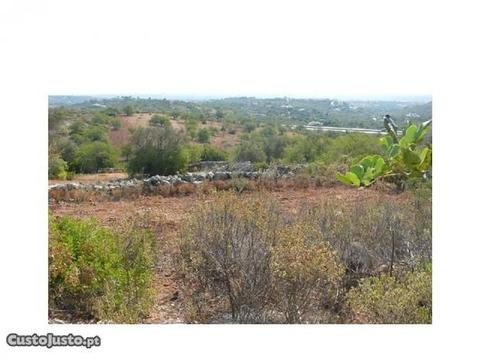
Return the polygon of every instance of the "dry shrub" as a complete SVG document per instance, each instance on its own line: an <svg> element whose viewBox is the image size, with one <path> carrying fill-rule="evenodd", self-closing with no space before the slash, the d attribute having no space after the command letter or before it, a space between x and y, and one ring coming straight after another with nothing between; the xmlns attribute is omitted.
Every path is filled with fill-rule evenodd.
<svg viewBox="0 0 480 360"><path fill-rule="evenodd" d="M414 206L411 202L401 203L393 201L389 198L381 198L377 200L365 200L361 202L349 203L336 199L323 202L306 214L312 224L316 224L322 235L333 247L347 268L347 273L354 284L356 279L373 274L379 269L389 268L392 272L394 268L413 268L425 262L431 261L431 212L428 208L428 202L420 208Z"/></svg>
<svg viewBox="0 0 480 360"><path fill-rule="evenodd" d="M270 249L274 242L278 220L278 212L274 204L259 197L250 200L236 197L229 193L219 194L214 204L203 204L197 208L183 228L181 236L181 265L189 286L197 287L196 296L199 301L212 297L228 299L232 320L240 322L256 322L262 319L271 288Z"/></svg>
<svg viewBox="0 0 480 360"><path fill-rule="evenodd" d="M227 193L219 193L214 202L204 203L194 210L191 216L182 228L180 242L179 270L184 278L184 288L188 298L192 299L188 307L190 321L203 322L214 319L224 310L221 304L228 305L233 322L245 323L288 322L302 322L312 320L311 313L334 302L342 270L329 244L322 240L319 232L305 223L291 223L279 213L278 203L263 192L248 197ZM325 319L317 317L315 321L321 322ZM302 317L308 313L309 317Z"/></svg>
<svg viewBox="0 0 480 360"><path fill-rule="evenodd" d="M250 191L255 189L254 184L253 186L252 182L245 178L241 177L234 177L231 181L232 188L238 193L240 194L244 192L245 191Z"/></svg>
<svg viewBox="0 0 480 360"><path fill-rule="evenodd" d="M201 195L206 195L214 193L216 190L214 186L211 182L207 181L205 181L198 185L197 186L197 193Z"/></svg>
<svg viewBox="0 0 480 360"><path fill-rule="evenodd" d="M181 184L177 186L177 191L178 195L185 196L193 194L196 192L196 187L194 184L190 183L185 183L187 184Z"/></svg>
<svg viewBox="0 0 480 360"><path fill-rule="evenodd" d="M292 188L297 189L309 189L311 182L312 184L312 180L310 175L306 173L302 173L295 175L292 180Z"/></svg>
<svg viewBox="0 0 480 360"><path fill-rule="evenodd" d="M273 260L272 264L276 296L278 304L288 323L299 323L305 320L304 316L309 312L318 313L322 306L326 307L335 302L344 268L338 263L330 244L323 240L318 230L306 223L296 223L290 225L280 233L277 244L273 248Z"/></svg>
<svg viewBox="0 0 480 360"><path fill-rule="evenodd" d="M224 191L228 190L232 188L232 185L230 181L220 180L216 180L211 182L211 183L215 188L216 190L220 191Z"/></svg>

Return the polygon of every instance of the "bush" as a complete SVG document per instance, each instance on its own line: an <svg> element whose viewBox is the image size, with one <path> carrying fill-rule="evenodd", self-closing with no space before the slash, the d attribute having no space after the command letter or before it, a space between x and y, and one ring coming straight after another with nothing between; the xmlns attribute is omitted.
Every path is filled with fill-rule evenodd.
<svg viewBox="0 0 480 360"><path fill-rule="evenodd" d="M228 152L220 148L216 147L212 145L205 145L203 149L201 156L201 160L204 161L226 161L228 158Z"/></svg>
<svg viewBox="0 0 480 360"><path fill-rule="evenodd" d="M184 146L184 139L181 134L170 128L164 128L151 127L147 128L138 128L132 133L130 142L133 148L127 167L130 174L168 175L185 171L187 163L189 159L189 154L187 150Z"/></svg>
<svg viewBox="0 0 480 360"><path fill-rule="evenodd" d="M227 194L221 194L213 204L203 204L198 207L183 228L181 235L181 267L187 283L187 289L193 289L198 314L202 312L202 303L206 302L209 296L220 300L227 299L233 321L241 322L262 322L271 291L270 249L275 239L275 231L278 221L278 212L274 204L259 197L250 201Z"/></svg>
<svg viewBox="0 0 480 360"><path fill-rule="evenodd" d="M320 186L331 187L337 185L338 183L336 176L337 172L344 171L345 167L341 165L335 164L326 165L322 162L314 162L307 165L305 169L308 174L313 178L316 186Z"/></svg>
<svg viewBox="0 0 480 360"><path fill-rule="evenodd" d="M319 204L303 216L311 223L316 225L324 238L331 244L344 264L347 270L347 276L346 281L348 286L355 285L359 278L375 274L380 269L385 268L391 271L398 269L411 269L431 260L431 205L426 201L422 202L420 206L413 201L402 203L394 202L388 198L367 200L361 202L349 203L342 200L330 200Z"/></svg>
<svg viewBox="0 0 480 360"><path fill-rule="evenodd" d="M280 232L278 242L273 248L273 257L272 266L274 277L276 296L279 302L279 307L283 313L287 323L297 323L302 322L303 316L310 312L314 314L320 311L322 305L327 307L334 302L343 272L342 266L338 264L335 254L328 243L323 240L319 231L307 223L297 223Z"/></svg>
<svg viewBox="0 0 480 360"><path fill-rule="evenodd" d="M134 112L134 110L133 106L129 105L128 105L123 108L124 113L128 116L132 116Z"/></svg>
<svg viewBox="0 0 480 360"><path fill-rule="evenodd" d="M250 161L254 163L266 162L266 157L265 153L261 147L254 142L248 141L242 143L237 147L236 151L235 160L238 161Z"/></svg>
<svg viewBox="0 0 480 360"><path fill-rule="evenodd" d="M48 163L49 167L48 170L48 178L51 179L56 179L65 180L67 176L67 163L57 154L49 154Z"/></svg>
<svg viewBox="0 0 480 360"><path fill-rule="evenodd" d="M78 173L91 173L98 172L99 169L106 168L113 168L117 164L118 158L118 153L111 144L99 141L85 143L80 146L76 154L75 159L72 165L73 169Z"/></svg>
<svg viewBox="0 0 480 360"><path fill-rule="evenodd" d="M171 122L169 118L166 116L157 114L153 116L152 117L149 122L150 126L169 127L171 127Z"/></svg>
<svg viewBox="0 0 480 360"><path fill-rule="evenodd" d="M277 203L271 198L263 194L247 198L229 193L221 193L213 203L205 203L199 206L184 225L181 232L179 268L185 280L185 290L193 302L189 305L191 319L205 321L206 303L210 304L207 310L217 312L223 308L222 304L228 304L233 322L261 323L276 322L323 322L328 318L320 315L324 311L330 314L332 305L336 300L337 288L340 283L343 268L337 261L336 256L328 243L322 239L318 230L303 222L295 222L281 216Z"/></svg>
<svg viewBox="0 0 480 360"><path fill-rule="evenodd" d="M152 281L155 249L153 236L148 232L141 230L137 220L131 219L118 226L115 232L108 230L92 220L77 220L72 218L50 219L49 230L49 304L51 309L67 311L81 319L91 319L118 322L135 323L146 317L152 302Z"/></svg>
<svg viewBox="0 0 480 360"><path fill-rule="evenodd" d="M360 323L386 323L390 324L431 323L432 319L432 269L430 264L424 268L418 269L412 272L408 272L397 279L395 277L384 275L377 277L367 278L362 280L357 288L351 289L347 296L347 306L349 310L352 321Z"/></svg>
<svg viewBox="0 0 480 360"><path fill-rule="evenodd" d="M208 130L206 129L200 129L197 133L197 138L198 142L203 143L208 143L210 140L210 134Z"/></svg>

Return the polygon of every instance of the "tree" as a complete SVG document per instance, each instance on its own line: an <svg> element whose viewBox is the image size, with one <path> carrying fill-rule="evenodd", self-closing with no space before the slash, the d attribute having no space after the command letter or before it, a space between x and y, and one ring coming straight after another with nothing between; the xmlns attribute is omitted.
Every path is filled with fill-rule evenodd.
<svg viewBox="0 0 480 360"><path fill-rule="evenodd" d="M266 161L266 156L262 148L256 143L252 141L248 141L241 144L237 147L236 158L235 156L236 161L250 161L254 163L257 163Z"/></svg>
<svg viewBox="0 0 480 360"><path fill-rule="evenodd" d="M65 180L67 176L67 163L61 158L59 154L53 153L49 153L48 160L48 178L51 179L58 179Z"/></svg>
<svg viewBox="0 0 480 360"><path fill-rule="evenodd" d="M149 125L153 127L153 126L162 127L171 127L171 123L170 119L166 116L164 115L157 114L153 115L149 122Z"/></svg>
<svg viewBox="0 0 480 360"><path fill-rule="evenodd" d="M221 120L225 117L225 113L221 110L220 109L216 109L216 111L215 116L217 120Z"/></svg>
<svg viewBox="0 0 480 360"><path fill-rule="evenodd" d="M128 105L124 107L124 111L127 116L129 116L133 115L134 111L133 107L130 105Z"/></svg>
<svg viewBox="0 0 480 360"><path fill-rule="evenodd" d="M92 142L96 141L107 142L107 132L105 128L100 126L90 126L85 132L85 137L88 141Z"/></svg>
<svg viewBox="0 0 480 360"><path fill-rule="evenodd" d="M133 150L128 163L128 170L130 174L168 175L185 170L188 159L188 152L184 146L184 139L182 135L171 128L150 127L148 128L138 128L132 134L130 142Z"/></svg>
<svg viewBox="0 0 480 360"><path fill-rule="evenodd" d="M208 130L206 129L200 129L197 134L197 140L201 143L208 143L210 139L210 134Z"/></svg>
<svg viewBox="0 0 480 360"><path fill-rule="evenodd" d="M83 173L94 173L103 168L109 168L114 167L118 160L118 155L116 149L114 149L112 145L108 143L100 141L91 142L85 143L79 147L72 167L78 172Z"/></svg>
<svg viewBox="0 0 480 360"><path fill-rule="evenodd" d="M256 126L254 122L249 121L244 124L244 130L249 133L255 130Z"/></svg>
<svg viewBox="0 0 480 360"><path fill-rule="evenodd" d="M66 118L67 113L66 112L63 108L49 108L48 113L48 127L49 131L56 130Z"/></svg>

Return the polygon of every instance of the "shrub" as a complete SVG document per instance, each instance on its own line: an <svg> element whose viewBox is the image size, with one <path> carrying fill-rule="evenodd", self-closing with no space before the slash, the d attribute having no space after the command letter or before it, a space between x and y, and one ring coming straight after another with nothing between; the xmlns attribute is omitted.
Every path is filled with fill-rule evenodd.
<svg viewBox="0 0 480 360"><path fill-rule="evenodd" d="M249 188L249 181L246 179L242 177L234 177L231 181L233 189L238 193L240 194Z"/></svg>
<svg viewBox="0 0 480 360"><path fill-rule="evenodd" d="M323 240L318 230L306 223L296 223L280 232L278 242L273 248L273 257L272 266L274 277L276 296L280 308L289 324L302 322L304 315L309 311L317 314L321 305L327 306L333 302L340 282L343 271L342 266L337 262L336 257L329 243Z"/></svg>
<svg viewBox="0 0 480 360"><path fill-rule="evenodd" d="M385 275L363 279L360 283L358 287L350 290L347 296L347 307L353 322L364 323L386 323L390 324L425 323L431 323L432 317L432 271L431 264L427 266L405 274L398 278Z"/></svg>
<svg viewBox="0 0 480 360"><path fill-rule="evenodd" d="M170 119L167 116L163 115L162 115L157 114L153 115L149 122L150 126L167 127L171 127L171 123Z"/></svg>
<svg viewBox="0 0 480 360"><path fill-rule="evenodd" d="M236 151L235 160L238 161L250 161L254 163L266 162L266 157L265 153L261 147L255 142L248 141L242 143L237 147Z"/></svg>
<svg viewBox="0 0 480 360"><path fill-rule="evenodd" d="M122 123L120 119L115 117L113 117L110 121L110 126L111 126L113 130L117 130L121 128L122 127Z"/></svg>
<svg viewBox="0 0 480 360"><path fill-rule="evenodd" d="M321 186L330 187L334 186L338 184L336 177L337 172L343 170L342 165L334 164L327 165L322 162L314 162L307 165L305 169L308 174L313 178L316 186Z"/></svg>
<svg viewBox="0 0 480 360"><path fill-rule="evenodd" d="M48 178L51 179L56 179L65 180L67 177L67 163L57 154L49 154L48 163L49 168L48 169Z"/></svg>
<svg viewBox="0 0 480 360"><path fill-rule="evenodd" d="M217 313L227 304L233 321L252 323L326 321L323 312L331 314L343 270L331 247L314 227L303 222L293 222L280 214L277 202L264 194L248 197L222 193L211 203L204 203L194 210L182 229L180 239L179 271L184 277L185 290L193 301L189 306L189 319L205 321L207 311Z"/></svg>
<svg viewBox="0 0 480 360"><path fill-rule="evenodd" d="M129 105L128 105L124 107L123 110L126 115L129 116L133 115L134 111L134 110L133 106Z"/></svg>
<svg viewBox="0 0 480 360"><path fill-rule="evenodd" d="M137 322L146 317L152 302L152 282L155 248L152 234L143 230L139 230L138 220L131 219L118 226L115 232L108 230L92 220L78 220L71 218L56 219L51 216L49 226L49 303L52 310L63 310L74 314L78 318L133 323Z"/></svg>
<svg viewBox="0 0 480 360"><path fill-rule="evenodd" d="M424 202L425 206L418 206L412 201L402 203L394 202L388 198L349 203L342 200L330 200L321 203L304 215L311 223L316 225L324 238L331 244L346 267L347 271L347 286L355 285L357 279L374 274L379 268L386 268L390 271L403 268L412 269L425 262L431 261L431 206Z"/></svg>
<svg viewBox="0 0 480 360"><path fill-rule="evenodd" d="M221 194L213 204L203 204L197 208L183 228L181 235L181 266L187 282L187 288L194 288L198 306L210 296L222 300L227 298L232 319L239 322L262 322L270 294L272 284L270 267L271 247L274 241L278 219L278 212L274 204L259 197L249 201L229 194Z"/></svg>
<svg viewBox="0 0 480 360"><path fill-rule="evenodd" d="M224 161L228 159L228 152L220 148L216 147L212 145L205 145L202 152L201 156L201 160L204 161Z"/></svg>
<svg viewBox="0 0 480 360"><path fill-rule="evenodd" d="M210 139L210 134L208 130L209 129L200 129L197 133L197 138L198 142L205 144L205 143L209 143Z"/></svg>
<svg viewBox="0 0 480 360"><path fill-rule="evenodd" d="M256 171L260 171L268 169L269 167L268 163L264 161L265 162L259 162L254 164L254 170Z"/></svg>
<svg viewBox="0 0 480 360"><path fill-rule="evenodd" d="M181 134L170 128L148 127L150 128L139 128L134 131L131 136L132 152L127 167L130 174L168 175L185 171L187 163L189 159L189 154L187 150L184 146L184 139Z"/></svg>
<svg viewBox="0 0 480 360"><path fill-rule="evenodd" d="M84 133L83 135L85 139L85 141L93 142L97 141L102 142L107 142L107 132L105 128L101 126L90 126Z"/></svg>
<svg viewBox="0 0 480 360"><path fill-rule="evenodd" d="M80 146L76 154L72 167L77 173L89 173L98 172L99 169L106 168L114 168L118 160L118 152L111 144L99 141L85 143Z"/></svg>

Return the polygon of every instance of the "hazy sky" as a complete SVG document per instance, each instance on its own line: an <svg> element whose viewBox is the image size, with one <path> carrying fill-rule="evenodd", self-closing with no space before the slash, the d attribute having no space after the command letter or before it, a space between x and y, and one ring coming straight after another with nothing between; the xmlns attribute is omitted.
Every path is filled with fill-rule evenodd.
<svg viewBox="0 0 480 360"><path fill-rule="evenodd" d="M160 94L222 96L245 95L259 96L332 97L360 98L399 95L428 95L432 93L432 59L430 42L432 9L427 2L415 1L338 0L332 1L268 1L264 0L220 1L211 0L195 1L99 1L85 0L73 6L64 1L48 0L27 6L8 1L12 12L20 12L22 21L10 22L8 13L2 14L0 20L32 45L26 49L19 43L9 43L8 34L0 35L2 41L34 62L26 64L25 69L43 77L49 94ZM26 23L33 31L23 29Z"/></svg>

